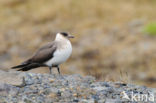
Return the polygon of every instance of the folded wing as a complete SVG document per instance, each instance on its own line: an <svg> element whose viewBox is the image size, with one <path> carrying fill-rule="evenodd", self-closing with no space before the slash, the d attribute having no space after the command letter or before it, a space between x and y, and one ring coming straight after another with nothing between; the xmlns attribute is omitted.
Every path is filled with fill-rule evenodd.
<svg viewBox="0 0 156 103"><path fill-rule="evenodd" d="M35 68L42 66L46 66L43 64L54 56L53 55L56 49L57 49L56 42L52 42L48 44L39 49L32 57L21 64L16 66L12 67L12 69L20 68L22 68L18 70L20 71L25 71Z"/></svg>

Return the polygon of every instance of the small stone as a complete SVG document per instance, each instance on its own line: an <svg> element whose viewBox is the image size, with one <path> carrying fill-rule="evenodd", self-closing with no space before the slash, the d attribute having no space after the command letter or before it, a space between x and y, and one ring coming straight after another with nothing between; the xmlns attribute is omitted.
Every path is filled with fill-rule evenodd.
<svg viewBox="0 0 156 103"><path fill-rule="evenodd" d="M79 100L78 99L74 99L73 102L79 102Z"/></svg>
<svg viewBox="0 0 156 103"><path fill-rule="evenodd" d="M32 97L33 100L35 100L35 97Z"/></svg>
<svg viewBox="0 0 156 103"><path fill-rule="evenodd" d="M56 80L50 78L49 81L51 83L52 83Z"/></svg>
<svg viewBox="0 0 156 103"><path fill-rule="evenodd" d="M74 93L73 96L76 97L79 95L76 93Z"/></svg>
<svg viewBox="0 0 156 103"><path fill-rule="evenodd" d="M61 96L61 92L59 90L57 93L57 96Z"/></svg>
<svg viewBox="0 0 156 103"><path fill-rule="evenodd" d="M50 98L54 98L57 97L57 94L55 93L51 93L47 96Z"/></svg>
<svg viewBox="0 0 156 103"><path fill-rule="evenodd" d="M65 88L61 88L61 91L64 92L65 90Z"/></svg>

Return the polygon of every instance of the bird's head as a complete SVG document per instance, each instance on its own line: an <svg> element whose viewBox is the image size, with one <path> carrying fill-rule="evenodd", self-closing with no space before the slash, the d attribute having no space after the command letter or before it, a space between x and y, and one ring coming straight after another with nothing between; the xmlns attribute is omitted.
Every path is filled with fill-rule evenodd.
<svg viewBox="0 0 156 103"><path fill-rule="evenodd" d="M61 33L57 33L56 36L56 40L67 39L73 38L75 37L65 32L59 32Z"/></svg>

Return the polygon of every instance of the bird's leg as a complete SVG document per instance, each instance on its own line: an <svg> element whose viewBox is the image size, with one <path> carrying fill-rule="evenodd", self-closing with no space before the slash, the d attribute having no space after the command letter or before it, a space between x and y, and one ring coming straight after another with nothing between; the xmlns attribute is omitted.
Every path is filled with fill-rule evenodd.
<svg viewBox="0 0 156 103"><path fill-rule="evenodd" d="M59 75L60 73L60 69L58 65L57 68Z"/></svg>
<svg viewBox="0 0 156 103"><path fill-rule="evenodd" d="M52 67L49 67L50 73L51 75L52 73Z"/></svg>
<svg viewBox="0 0 156 103"><path fill-rule="evenodd" d="M57 68L59 75L63 80L65 78L61 75L59 66L57 66Z"/></svg>

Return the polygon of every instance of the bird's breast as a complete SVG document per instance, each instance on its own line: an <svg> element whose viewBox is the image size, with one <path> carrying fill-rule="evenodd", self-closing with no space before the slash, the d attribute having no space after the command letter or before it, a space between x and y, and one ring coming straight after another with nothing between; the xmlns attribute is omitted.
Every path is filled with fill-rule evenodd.
<svg viewBox="0 0 156 103"><path fill-rule="evenodd" d="M49 66L56 65L58 65L66 61L70 56L72 52L72 46L70 42L68 42L68 43L60 48L59 48L55 51L52 59L46 62L48 63L45 63Z"/></svg>

